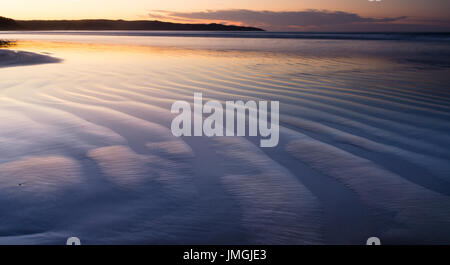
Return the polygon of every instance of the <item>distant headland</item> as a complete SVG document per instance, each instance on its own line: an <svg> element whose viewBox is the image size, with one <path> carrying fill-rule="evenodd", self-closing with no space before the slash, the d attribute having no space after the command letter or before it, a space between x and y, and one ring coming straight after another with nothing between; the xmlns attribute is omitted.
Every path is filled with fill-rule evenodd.
<svg viewBox="0 0 450 265"><path fill-rule="evenodd" d="M263 29L251 27L218 24L214 23L210 24L188 24L165 22L154 20L153 21L147 20L130 21L122 20L91 19L75 20L16 20L0 16L0 30L28 30L32 31L43 30L145 30L190 31L264 31Z"/></svg>

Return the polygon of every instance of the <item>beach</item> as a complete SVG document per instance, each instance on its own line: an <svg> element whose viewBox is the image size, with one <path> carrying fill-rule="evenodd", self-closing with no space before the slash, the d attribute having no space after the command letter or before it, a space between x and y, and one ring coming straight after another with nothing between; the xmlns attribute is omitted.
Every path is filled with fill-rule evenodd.
<svg viewBox="0 0 450 265"><path fill-rule="evenodd" d="M280 35L256 37L204 35L190 36L179 33L139 34L124 32L80 33L66 32L37 33L2 32L0 38L15 40L15 46L0 49L0 210L0 244L63 244L68 237L77 236L86 244L364 244L368 237L377 236L386 244L450 244L450 50L447 39L427 39L411 40L382 38L287 38ZM194 93L202 93L205 100L280 101L280 143L274 148L261 148L258 137L174 137L170 125L175 116L170 110L176 100L193 101Z"/></svg>

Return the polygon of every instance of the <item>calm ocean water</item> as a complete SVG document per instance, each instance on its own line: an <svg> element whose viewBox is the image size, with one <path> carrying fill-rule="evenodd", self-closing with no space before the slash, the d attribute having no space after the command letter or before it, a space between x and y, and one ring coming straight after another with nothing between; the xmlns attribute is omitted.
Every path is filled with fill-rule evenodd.
<svg viewBox="0 0 450 265"><path fill-rule="evenodd" d="M93 35L116 36L156 36L191 37L201 37L224 38L265 38L270 39L274 38L287 39L328 39L351 40L396 40L419 41L450 41L450 33L401 33L389 32L367 33L360 32L350 33L328 33L324 32L320 33L308 32L247 32L240 31L220 32L214 31L41 31L37 32L29 31L10 31L8 32L0 32L3 34L29 34L64 35Z"/></svg>

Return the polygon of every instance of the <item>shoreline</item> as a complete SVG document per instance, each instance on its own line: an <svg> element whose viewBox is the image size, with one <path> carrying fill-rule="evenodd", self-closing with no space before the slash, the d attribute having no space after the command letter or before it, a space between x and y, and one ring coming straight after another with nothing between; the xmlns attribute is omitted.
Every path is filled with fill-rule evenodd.
<svg viewBox="0 0 450 265"><path fill-rule="evenodd" d="M0 68L19 66L34 65L41 64L54 63L58 63L63 60L56 58L49 56L30 52L22 51L16 51L0 48Z"/></svg>

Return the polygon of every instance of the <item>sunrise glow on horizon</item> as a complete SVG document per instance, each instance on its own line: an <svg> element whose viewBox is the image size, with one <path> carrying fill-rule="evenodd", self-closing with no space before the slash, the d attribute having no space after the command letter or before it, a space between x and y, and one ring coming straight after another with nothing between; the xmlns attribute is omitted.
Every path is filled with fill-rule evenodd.
<svg viewBox="0 0 450 265"><path fill-rule="evenodd" d="M396 23L417 24L430 26L449 26L448 13L450 9L450 2L445 0L383 0L379 2L364 0L324 0L320 1L310 0L230 0L226 1L218 0L198 0L194 1L174 0L130 0L126 1L118 0L43 0L39 1L29 0L2 1L2 9L0 16L21 20L27 20L42 19L46 20L59 19L115 19L138 20L158 20L176 22L199 23L208 23L213 22L270 28L285 29L291 27L285 23L276 23L283 15L278 16L280 12L299 12L313 10L324 12L343 12L357 15L363 18L376 19L389 19L388 23ZM269 21L259 18L241 19L247 15L240 14L230 17L226 14L198 14L202 12L230 11L231 10L246 10L258 12L275 12L274 17ZM401 17L403 19L392 19Z"/></svg>

